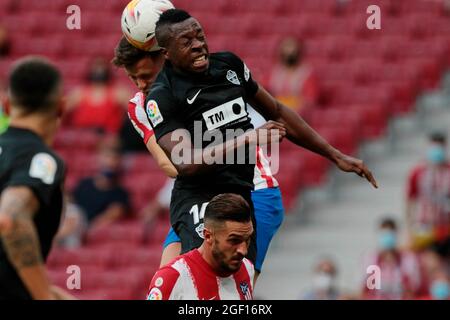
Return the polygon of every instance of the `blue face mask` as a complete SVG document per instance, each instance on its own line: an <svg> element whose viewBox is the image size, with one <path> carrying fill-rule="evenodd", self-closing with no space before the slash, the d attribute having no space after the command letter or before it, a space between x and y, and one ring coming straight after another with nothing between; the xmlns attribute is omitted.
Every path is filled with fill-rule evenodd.
<svg viewBox="0 0 450 320"><path fill-rule="evenodd" d="M397 243L397 238L395 232L388 230L382 230L379 236L379 245L381 249L386 250L390 250L395 248Z"/></svg>
<svg viewBox="0 0 450 320"><path fill-rule="evenodd" d="M434 145L428 149L427 156L428 161L433 164L441 164L445 162L446 158L445 150L442 146Z"/></svg>
<svg viewBox="0 0 450 320"><path fill-rule="evenodd" d="M450 289L448 283L444 281L437 281L432 284L432 285L430 289L431 294L434 299L439 300L444 300L449 298L450 294Z"/></svg>

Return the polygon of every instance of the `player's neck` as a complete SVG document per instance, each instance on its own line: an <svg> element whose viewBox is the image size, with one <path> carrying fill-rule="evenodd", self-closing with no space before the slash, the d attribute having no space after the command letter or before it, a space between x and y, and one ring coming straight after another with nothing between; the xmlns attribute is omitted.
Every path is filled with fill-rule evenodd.
<svg viewBox="0 0 450 320"><path fill-rule="evenodd" d="M212 254L211 250L207 250L204 246L203 243L198 249L199 252L202 257L217 276L222 277L227 277L230 275L229 273L225 274L221 272L219 266L217 263Z"/></svg>
<svg viewBox="0 0 450 320"><path fill-rule="evenodd" d="M48 145L52 145L54 136L56 131L57 127L56 123L53 124L46 116L37 115L21 116L17 116L12 113L10 120L10 126L24 129L28 129L36 134Z"/></svg>

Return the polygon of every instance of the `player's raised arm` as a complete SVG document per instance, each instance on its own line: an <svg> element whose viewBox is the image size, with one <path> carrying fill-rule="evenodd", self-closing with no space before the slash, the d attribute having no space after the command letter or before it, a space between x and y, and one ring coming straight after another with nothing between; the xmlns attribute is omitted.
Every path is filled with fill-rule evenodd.
<svg viewBox="0 0 450 320"><path fill-rule="evenodd" d="M284 124L287 130L287 138L296 144L307 149L323 156L335 163L341 171L350 172L354 172L360 176L365 178L377 189L377 183L369 169L365 165L362 160L346 155L333 147L312 128L303 120L301 116L291 109L285 106L278 101L260 85L258 85L258 90L252 99L251 104L259 109L262 114L268 119L274 120Z"/></svg>
<svg viewBox="0 0 450 320"><path fill-rule="evenodd" d="M131 99L128 105L128 116L136 131L142 138L148 150L157 163L160 169L169 177L175 178L178 174L176 169L156 141L153 130L145 113L144 102L145 99L143 93L137 93L135 97Z"/></svg>
<svg viewBox="0 0 450 320"><path fill-rule="evenodd" d="M258 144L258 139L265 141L281 141L286 134L286 131L283 124L273 121L269 121L261 127L251 132L248 132L237 137L230 143L229 141L213 146L209 146L203 149L199 152L195 150L192 144L189 132L185 129L177 129L164 135L159 139L158 143L173 163L180 176L193 176L199 174L205 174L215 169L220 162L209 163L207 160L207 155L214 155L214 158L226 159L228 153L236 154L238 149ZM185 156L187 152L187 157L182 157L177 160L177 152L182 150Z"/></svg>
<svg viewBox="0 0 450 320"><path fill-rule="evenodd" d="M33 192L29 187L21 186L9 187L2 192L0 202L0 235L4 249L11 263L34 299L51 299L53 295L51 294L50 285L42 258L39 240L37 232L33 222L33 217L39 208L39 202Z"/></svg>

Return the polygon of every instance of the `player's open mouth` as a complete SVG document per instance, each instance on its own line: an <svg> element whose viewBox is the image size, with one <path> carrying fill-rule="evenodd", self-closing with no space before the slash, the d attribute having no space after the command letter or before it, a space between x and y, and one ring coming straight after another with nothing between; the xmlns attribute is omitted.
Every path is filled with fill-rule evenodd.
<svg viewBox="0 0 450 320"><path fill-rule="evenodd" d="M207 55L205 54L206 55L202 55L193 60L193 66L196 68L203 68L207 66L208 58L207 60Z"/></svg>

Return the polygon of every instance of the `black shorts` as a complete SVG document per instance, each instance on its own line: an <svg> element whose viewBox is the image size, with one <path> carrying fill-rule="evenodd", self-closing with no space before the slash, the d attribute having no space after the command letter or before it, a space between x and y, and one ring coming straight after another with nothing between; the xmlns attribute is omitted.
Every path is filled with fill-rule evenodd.
<svg viewBox="0 0 450 320"><path fill-rule="evenodd" d="M250 206L252 219L254 230L248 251L247 258L255 264L256 258L256 223L253 204L251 198L251 190L241 190L237 188L215 190L193 189L179 189L175 187L172 192L170 208L170 219L172 227L181 240L182 249L181 254L185 253L201 246L203 239L202 235L203 231L203 218L207 203L215 196L222 193L233 193L241 195L247 201Z"/></svg>

